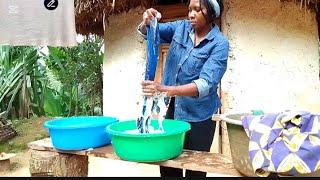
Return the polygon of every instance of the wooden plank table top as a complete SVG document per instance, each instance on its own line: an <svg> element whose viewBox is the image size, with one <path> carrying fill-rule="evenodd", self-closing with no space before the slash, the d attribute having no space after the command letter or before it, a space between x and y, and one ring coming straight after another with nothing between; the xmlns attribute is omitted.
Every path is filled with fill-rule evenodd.
<svg viewBox="0 0 320 180"><path fill-rule="evenodd" d="M222 154L216 153L204 152L188 150L183 150L183 153L179 157L172 159L164 161L159 162L145 163L143 164L148 164L159 165L169 167L179 168L206 172L223 174L235 176L243 176L234 168L231 157ZM53 146L50 138L46 138L41 140L35 141L28 144L29 149L41 151L49 151L63 153L71 154L88 156L92 156L111 159L116 160L121 160L115 153L111 144L103 147L92 149L76 151L67 151L55 149ZM135 163L140 163L138 162L132 162Z"/></svg>

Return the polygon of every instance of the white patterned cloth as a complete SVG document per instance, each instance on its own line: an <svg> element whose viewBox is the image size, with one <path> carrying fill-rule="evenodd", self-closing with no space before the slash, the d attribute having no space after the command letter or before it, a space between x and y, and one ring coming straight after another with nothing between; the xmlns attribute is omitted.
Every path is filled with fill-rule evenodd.
<svg viewBox="0 0 320 180"><path fill-rule="evenodd" d="M156 94L152 97L144 97L144 103L142 107L142 114L141 116L137 118L136 125L139 132L140 133L144 134L146 133L150 133L154 132L155 129L151 126L151 119L155 118L158 122L159 128L159 132L163 132L164 131L163 124L163 120L164 120L167 109L166 100L167 96L166 93L159 93L161 94Z"/></svg>

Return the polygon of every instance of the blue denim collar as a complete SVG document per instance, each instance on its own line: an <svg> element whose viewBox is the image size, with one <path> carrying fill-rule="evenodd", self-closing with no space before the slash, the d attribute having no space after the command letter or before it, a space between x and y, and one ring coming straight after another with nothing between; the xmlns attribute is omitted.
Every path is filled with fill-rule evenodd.
<svg viewBox="0 0 320 180"><path fill-rule="evenodd" d="M206 36L205 39L209 40L209 41L214 39L217 34L220 30L218 26L219 25L214 24L214 26L209 32ZM190 23L189 22L188 28L189 36L191 39L194 45L194 40L195 32Z"/></svg>

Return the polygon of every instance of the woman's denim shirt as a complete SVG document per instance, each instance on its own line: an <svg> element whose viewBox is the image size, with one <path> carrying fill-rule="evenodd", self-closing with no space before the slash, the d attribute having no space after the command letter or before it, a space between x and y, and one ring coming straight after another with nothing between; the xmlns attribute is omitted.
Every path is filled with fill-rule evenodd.
<svg viewBox="0 0 320 180"><path fill-rule="evenodd" d="M227 68L227 63L229 47L228 41L220 31L218 26L215 25L200 44L195 47L194 42L194 31L189 21L187 20L181 20L177 21L164 23L159 23L159 30L161 41L161 43L170 43L170 47L167 56L162 81L163 85L172 86L184 85L193 82L196 84L198 91L198 96L191 97L189 96L175 96L175 107L174 118L177 119L192 122L197 122L205 120L211 117L221 106L221 102L217 92L218 85Z"/></svg>

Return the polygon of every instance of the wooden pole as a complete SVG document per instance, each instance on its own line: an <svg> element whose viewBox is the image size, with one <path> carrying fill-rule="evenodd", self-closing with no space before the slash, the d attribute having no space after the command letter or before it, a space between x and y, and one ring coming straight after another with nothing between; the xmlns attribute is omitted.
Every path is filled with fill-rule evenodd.
<svg viewBox="0 0 320 180"><path fill-rule="evenodd" d="M214 115L212 120L216 122L216 124L214 136L212 144L210 151L210 152L215 153L221 153L221 141L220 130L221 122L219 116L220 115Z"/></svg>
<svg viewBox="0 0 320 180"><path fill-rule="evenodd" d="M222 154L227 155L225 156L230 156L231 158L231 152L229 140L227 128L227 123L224 121L219 122L221 123L221 138L222 144L221 142L222 150Z"/></svg>

